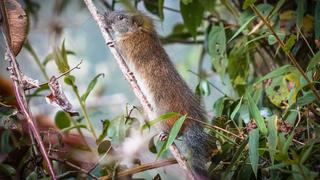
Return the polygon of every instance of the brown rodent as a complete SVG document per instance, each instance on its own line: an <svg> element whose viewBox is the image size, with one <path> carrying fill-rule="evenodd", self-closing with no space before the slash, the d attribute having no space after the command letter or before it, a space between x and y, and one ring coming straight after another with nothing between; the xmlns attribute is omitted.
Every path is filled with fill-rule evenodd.
<svg viewBox="0 0 320 180"><path fill-rule="evenodd" d="M151 19L139 12L133 13L121 11L115 11L106 13L105 17L107 28L113 32L115 44L124 58L130 69L134 74L142 91L153 108L153 114L149 115L149 119L154 119L165 113L172 112L177 112L183 115L188 114L180 133L185 143L188 153L187 158L191 168L191 171L197 179L209 179L208 173L205 167L206 162L209 160L214 144L213 138L204 131L202 124L191 119L194 119L202 121L206 120L204 112L199 102L193 93L178 73L170 59L161 44L156 32L153 27ZM178 118L173 118L161 123L161 131L168 132Z"/></svg>

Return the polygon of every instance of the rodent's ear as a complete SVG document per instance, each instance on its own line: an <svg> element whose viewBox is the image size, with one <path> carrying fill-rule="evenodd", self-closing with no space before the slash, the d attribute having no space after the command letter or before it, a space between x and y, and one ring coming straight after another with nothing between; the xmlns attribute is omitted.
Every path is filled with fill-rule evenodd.
<svg viewBox="0 0 320 180"><path fill-rule="evenodd" d="M135 15L132 17L133 21L133 23L137 25L138 26L142 26L143 24L143 22L144 20L142 15L136 14L138 15Z"/></svg>

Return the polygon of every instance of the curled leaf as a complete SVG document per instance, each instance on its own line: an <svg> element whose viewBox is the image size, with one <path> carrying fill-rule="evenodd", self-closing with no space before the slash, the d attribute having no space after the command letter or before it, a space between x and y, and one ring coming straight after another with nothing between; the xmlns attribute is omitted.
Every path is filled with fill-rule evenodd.
<svg viewBox="0 0 320 180"><path fill-rule="evenodd" d="M56 105L60 107L61 109L70 114L70 116L77 116L80 114L72 109L72 105L67 98L61 88L55 76L52 76L50 79L48 84L51 91L51 94L46 97L47 102L50 104Z"/></svg>
<svg viewBox="0 0 320 180"><path fill-rule="evenodd" d="M15 56L19 53L26 38L28 25L28 22L26 13L22 7L20 3L15 0L2 0L0 4L2 20L2 24L4 29L4 32L9 41L9 43L11 47L14 54Z"/></svg>

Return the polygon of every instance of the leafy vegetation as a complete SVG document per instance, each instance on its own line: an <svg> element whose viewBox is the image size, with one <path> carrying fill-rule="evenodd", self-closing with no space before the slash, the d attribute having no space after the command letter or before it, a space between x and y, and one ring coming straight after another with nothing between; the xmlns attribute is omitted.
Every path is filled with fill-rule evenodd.
<svg viewBox="0 0 320 180"><path fill-rule="evenodd" d="M180 0L177 7L169 7L169 0L142 0L128 1L100 0L99 3L109 10L118 9L118 4L127 7L134 6L156 16L161 22L166 21L166 12L173 12L181 16L182 21L174 27L171 33L160 40L166 45L173 43L187 44L195 48L201 46L202 52L198 65L198 72L191 72L199 77L198 83L194 86L196 95L204 101L217 90L224 95L207 105L214 114L205 125L207 129L217 140L217 147L211 160L209 168L211 176L221 179L319 179L320 165L320 23L320 1L309 1L305 0L293 1L282 0L278 1L244 0L231 1L219 0ZM125 113L116 117L104 117L100 124L102 131L96 132L90 112L95 112L88 107L88 98L105 75L95 74L82 93L77 83L82 80L72 74L77 68L69 65L69 57L78 55L66 47L61 27L55 27L52 33L55 39L50 51L42 61L30 42L23 39L24 43L23 49L30 53L47 83L42 84L27 92L28 103L37 98L44 98L50 89L50 77L47 70L48 63L53 62L57 68L56 77L64 76L64 84L69 86L77 101L77 105L80 116L75 116L63 109L57 112L54 118L54 124L43 123L43 115L33 118L38 122L43 140L48 150L48 155L55 163L56 173L59 178L102 177L106 179L116 178L116 171L119 176L132 179L133 175L141 171L127 167L121 163L121 159L105 160L116 156L115 148L120 147L131 134L131 130L139 128L142 136L149 136L151 128L161 121L180 116L165 142L158 142L154 136L149 139L149 143L143 143L144 147L159 158L164 159L170 156L167 149L175 140L186 116L171 112L149 121L144 121L140 108L128 105ZM4 157L0 164L1 178L21 178L30 179L47 178L48 170L26 125L17 105L8 101L13 94L0 91L0 101L1 139L0 150ZM25 10L31 22L35 23L41 18L37 13L42 7L35 0L25 0ZM53 12L62 17L64 11L70 11L70 1L60 1L56 0ZM85 167L83 159L64 152L73 152L88 153L93 157L100 156ZM213 83L213 76L218 76L221 82L228 87L230 93L226 93ZM171 177L159 171L152 175L155 179ZM144 168L139 159L134 159L132 163L139 167ZM171 158L161 166L175 163ZM202 68L207 60L212 68ZM19 43L14 49L15 54L20 51ZM1 13L5 12L4 3L1 3ZM159 167L155 162L149 169ZM83 2L79 1L80 6L84 7ZM35 30L29 26L29 32ZM0 90L6 87L3 83ZM4 26L3 20L0 26ZM21 157L18 161L17 156Z"/></svg>

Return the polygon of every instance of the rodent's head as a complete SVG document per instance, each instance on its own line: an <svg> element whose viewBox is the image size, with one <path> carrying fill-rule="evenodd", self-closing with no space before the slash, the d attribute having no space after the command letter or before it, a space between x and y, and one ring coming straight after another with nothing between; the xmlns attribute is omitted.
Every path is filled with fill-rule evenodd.
<svg viewBox="0 0 320 180"><path fill-rule="evenodd" d="M140 13L133 13L122 11L113 11L109 12L105 12L105 18L107 26L107 28L111 30L117 35L123 35L127 33L132 33L137 31L140 29L146 29L150 31L153 30L153 25L151 19L144 15Z"/></svg>

